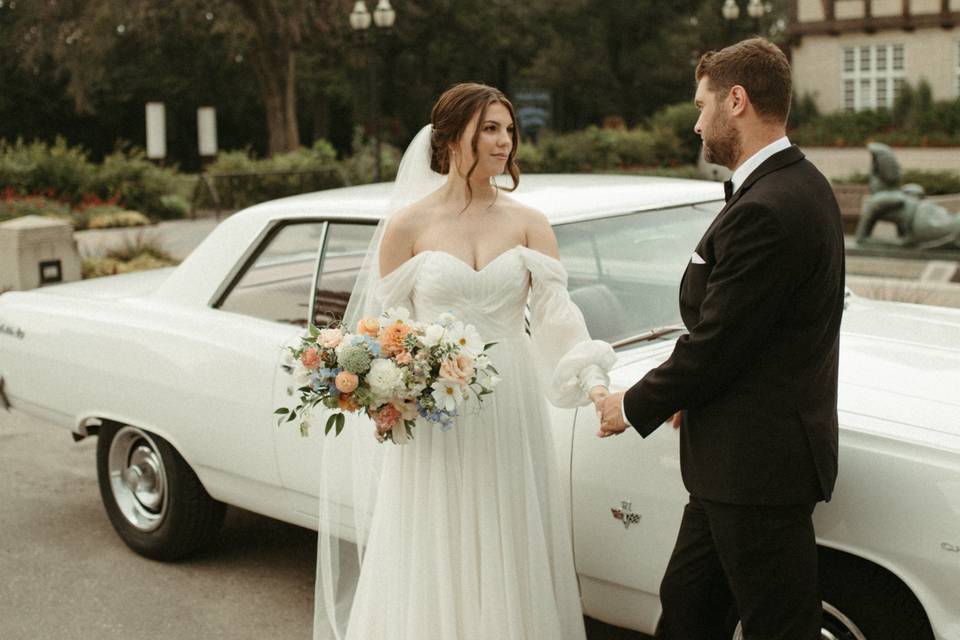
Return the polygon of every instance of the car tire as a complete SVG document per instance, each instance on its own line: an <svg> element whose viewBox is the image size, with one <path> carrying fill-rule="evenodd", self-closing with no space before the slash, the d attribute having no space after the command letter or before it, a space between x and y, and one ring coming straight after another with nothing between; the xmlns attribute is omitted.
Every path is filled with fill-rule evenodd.
<svg viewBox="0 0 960 640"><path fill-rule="evenodd" d="M201 549L214 539L222 526L226 506L210 497L191 468L177 451L163 438L133 426L107 423L100 427L97 446L97 476L103 505L114 528L127 546L140 555L153 559L167 561L182 558Z"/></svg>
<svg viewBox="0 0 960 640"><path fill-rule="evenodd" d="M910 589L891 572L877 565L844 553L821 548L819 553L820 583L823 606L822 638L841 640L934 640L934 635L922 606ZM743 640L736 612L732 611L729 617L733 640Z"/></svg>

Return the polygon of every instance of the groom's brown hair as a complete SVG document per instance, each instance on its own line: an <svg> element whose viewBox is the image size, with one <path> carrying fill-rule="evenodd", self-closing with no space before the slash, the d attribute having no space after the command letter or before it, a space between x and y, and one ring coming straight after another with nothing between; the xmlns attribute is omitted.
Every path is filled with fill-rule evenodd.
<svg viewBox="0 0 960 640"><path fill-rule="evenodd" d="M789 114L792 90L790 66L782 50L764 38L757 37L741 41L718 51L707 52L700 58L696 71L696 81L700 81L705 75L708 79L708 88L724 98L733 86L739 85L744 88L758 115L765 120L785 123Z"/></svg>

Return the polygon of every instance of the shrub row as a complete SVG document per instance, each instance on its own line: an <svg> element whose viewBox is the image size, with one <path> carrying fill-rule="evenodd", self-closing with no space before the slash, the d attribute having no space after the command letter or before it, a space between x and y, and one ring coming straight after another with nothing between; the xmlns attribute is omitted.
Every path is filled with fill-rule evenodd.
<svg viewBox="0 0 960 640"><path fill-rule="evenodd" d="M692 130L697 117L697 109L691 104L679 104L667 108L655 114L647 125L634 128L600 128L592 126L582 130L562 134L543 132L537 142L521 144L518 154L518 162L523 172L534 173L620 171L643 167L668 167L695 163L699 152L700 142Z"/></svg>
<svg viewBox="0 0 960 640"><path fill-rule="evenodd" d="M160 167L146 159L142 151L118 149L100 164L92 163L84 149L68 146L62 138L51 145L41 142L26 143L22 139L11 143L0 139L0 186L6 194L13 193L22 196L42 196L50 201L57 201L72 208L80 207L92 201L111 202L124 208L138 210L155 219L181 218L190 210L185 195L189 193L191 180L171 168Z"/></svg>
<svg viewBox="0 0 960 640"><path fill-rule="evenodd" d="M901 184L915 183L922 186L926 195L930 196L960 193L960 173L948 171L903 170L901 177ZM869 175L857 172L846 178L833 181L840 184L867 184L869 180Z"/></svg>
<svg viewBox="0 0 960 640"><path fill-rule="evenodd" d="M894 146L960 146L960 100L934 102L929 84L923 81L915 89L906 84L891 110L884 108L854 112L840 112L823 115L818 114L808 95L793 107L796 111L791 118L792 127L790 133L791 141L808 146L862 146L871 141L881 142Z"/></svg>

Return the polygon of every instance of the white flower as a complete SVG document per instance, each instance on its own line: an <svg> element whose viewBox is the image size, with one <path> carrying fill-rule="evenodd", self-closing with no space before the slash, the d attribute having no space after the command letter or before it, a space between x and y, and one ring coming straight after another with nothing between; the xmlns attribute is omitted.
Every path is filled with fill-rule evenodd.
<svg viewBox="0 0 960 640"><path fill-rule="evenodd" d="M485 354L481 354L476 357L476 368L479 370L483 370L491 365L491 361L489 357Z"/></svg>
<svg viewBox="0 0 960 640"><path fill-rule="evenodd" d="M443 338L445 330L444 327L439 324L431 324L427 326L423 336L420 339L424 346L430 348L436 346Z"/></svg>
<svg viewBox="0 0 960 640"><path fill-rule="evenodd" d="M410 318L410 311L404 307L391 307L384 312L382 316L385 320L382 324L382 326L393 324L398 321L402 321L404 323L409 324Z"/></svg>
<svg viewBox="0 0 960 640"><path fill-rule="evenodd" d="M444 327L448 326L454 322L455 322L455 318L452 314L448 312L444 312L438 317L437 322Z"/></svg>
<svg viewBox="0 0 960 640"><path fill-rule="evenodd" d="M454 411L463 395L461 386L454 382L447 380L439 379L431 385L432 390L432 396L435 401L437 409L444 410L450 412Z"/></svg>
<svg viewBox="0 0 960 640"><path fill-rule="evenodd" d="M477 356L482 352L484 344L481 337L473 325L468 325L464 326L462 322L456 322L448 328L447 335L447 340L452 343L458 346L472 356Z"/></svg>
<svg viewBox="0 0 960 640"><path fill-rule="evenodd" d="M374 395L381 399L392 397L403 389L403 371L391 360L378 358L373 360L366 376L366 381Z"/></svg>

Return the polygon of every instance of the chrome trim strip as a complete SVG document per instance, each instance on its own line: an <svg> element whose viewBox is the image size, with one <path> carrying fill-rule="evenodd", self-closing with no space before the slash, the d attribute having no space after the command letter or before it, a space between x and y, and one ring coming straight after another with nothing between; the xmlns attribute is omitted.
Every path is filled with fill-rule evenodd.
<svg viewBox="0 0 960 640"><path fill-rule="evenodd" d="M326 249L326 244L330 223L328 219L324 224L319 241L314 273L311 284L310 296L307 321L309 326L314 324L315 317L315 309L317 289L320 274L320 270Z"/></svg>

